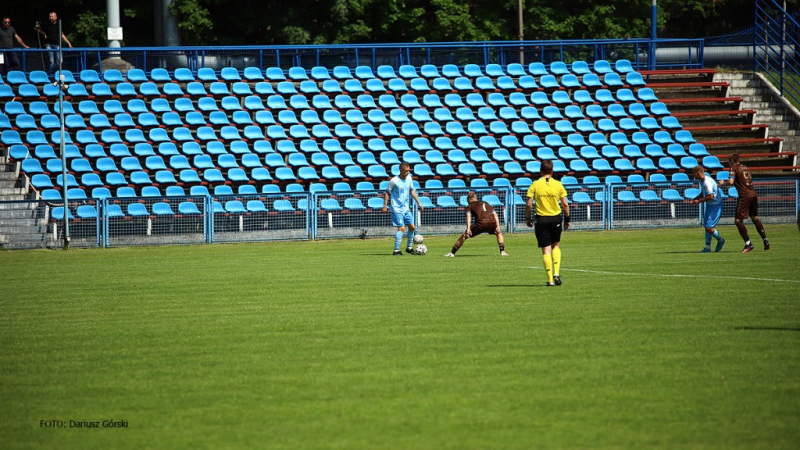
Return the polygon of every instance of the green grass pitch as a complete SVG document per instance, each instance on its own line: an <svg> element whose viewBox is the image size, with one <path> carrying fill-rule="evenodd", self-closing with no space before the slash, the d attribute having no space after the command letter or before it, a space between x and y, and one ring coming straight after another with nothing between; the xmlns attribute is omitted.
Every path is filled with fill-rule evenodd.
<svg viewBox="0 0 800 450"><path fill-rule="evenodd" d="M457 236L427 237L428 255L391 257L392 239L54 251L0 251L3 286L0 296L0 441L3 448L524 449L800 449L800 235L794 225L766 225L773 248L741 255L742 242L733 226L720 229L729 242L721 253L702 254L702 228L566 233L563 238L563 287L545 288L541 255L531 234L506 235L509 258L500 258L493 236L470 239L454 259L444 258ZM71 422L98 422L99 428L75 428ZM126 428L102 428L109 421L124 421Z"/></svg>

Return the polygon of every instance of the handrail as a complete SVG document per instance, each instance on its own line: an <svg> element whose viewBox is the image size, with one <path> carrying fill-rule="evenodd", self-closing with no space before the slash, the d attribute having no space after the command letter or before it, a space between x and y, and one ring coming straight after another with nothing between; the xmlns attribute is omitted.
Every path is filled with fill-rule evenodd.
<svg viewBox="0 0 800 450"><path fill-rule="evenodd" d="M797 36L800 29L800 24L777 3L773 0L756 0L755 5L755 23L753 37L754 53L753 51L754 71L759 72L777 87L781 95L786 97L796 105L800 105L800 59L796 51L800 46Z"/></svg>
<svg viewBox="0 0 800 450"><path fill-rule="evenodd" d="M344 66L351 68L358 66L370 66L373 70L382 64L397 68L402 65L420 66L430 64L440 67L446 64L461 66L472 64L483 66L494 63L503 66L513 63L527 64L538 62L548 65L558 60L569 64L578 60L590 63L600 59L609 60L628 59L636 70L648 68L648 49L654 47L680 51L678 56L656 63L655 68L702 68L703 39L602 39L597 40L570 40L416 43L253 46L216 46L89 48L63 49L65 69L75 72L86 69L102 70L114 60L123 60L133 66L148 71L159 66L171 70L184 67L194 70L208 66L217 70L227 66L241 68L255 66L263 70L268 67L279 67L285 70L292 67L310 68L317 66L329 67ZM16 49L22 57L23 71L42 70L44 55L53 50L35 49Z"/></svg>

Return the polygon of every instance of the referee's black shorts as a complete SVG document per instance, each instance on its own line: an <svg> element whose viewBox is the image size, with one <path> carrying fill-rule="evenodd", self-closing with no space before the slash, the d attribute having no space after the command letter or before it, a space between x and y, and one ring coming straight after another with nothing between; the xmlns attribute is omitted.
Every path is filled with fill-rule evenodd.
<svg viewBox="0 0 800 450"><path fill-rule="evenodd" d="M559 243L562 231L562 215L552 216L543 216L535 215L535 234L537 239L538 247L542 248Z"/></svg>

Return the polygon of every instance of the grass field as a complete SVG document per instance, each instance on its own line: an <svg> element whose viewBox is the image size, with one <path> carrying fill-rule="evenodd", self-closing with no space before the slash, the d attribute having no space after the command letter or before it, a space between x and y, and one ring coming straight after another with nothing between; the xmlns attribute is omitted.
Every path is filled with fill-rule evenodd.
<svg viewBox="0 0 800 450"><path fill-rule="evenodd" d="M545 288L541 256L532 235L507 235L508 258L500 258L493 238L482 236L468 241L454 259L444 258L456 236L427 238L428 256L390 257L392 239L92 250L0 252L4 293L0 294L0 444L4 449L29 448L512 449L604 448L623 449L800 449L800 234L794 225L767 225L773 250L739 254L742 244L734 227L721 228L729 243L721 253L701 254L703 229L594 232L568 232L563 239L563 287ZM69 421L99 421L99 429L72 428ZM127 428L102 428L106 420L125 421Z"/></svg>

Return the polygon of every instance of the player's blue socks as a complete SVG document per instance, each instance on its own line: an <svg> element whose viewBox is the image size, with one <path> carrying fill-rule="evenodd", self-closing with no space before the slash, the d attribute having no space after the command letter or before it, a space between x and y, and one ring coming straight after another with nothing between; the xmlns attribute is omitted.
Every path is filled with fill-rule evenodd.
<svg viewBox="0 0 800 450"><path fill-rule="evenodd" d="M397 231L395 237L395 245L394 249L395 251L399 251L403 236L403 232L401 231Z"/></svg>
<svg viewBox="0 0 800 450"><path fill-rule="evenodd" d="M713 237L718 241L722 240L721 239L721 237L718 231L718 230L715 229L713 234L712 237Z"/></svg>
<svg viewBox="0 0 800 450"><path fill-rule="evenodd" d="M712 235L711 233L705 232L705 243L707 248L710 248L711 241Z"/></svg>
<svg viewBox="0 0 800 450"><path fill-rule="evenodd" d="M407 234L407 247L410 248L413 246L413 241L415 233L415 231L413 231L409 230Z"/></svg>

